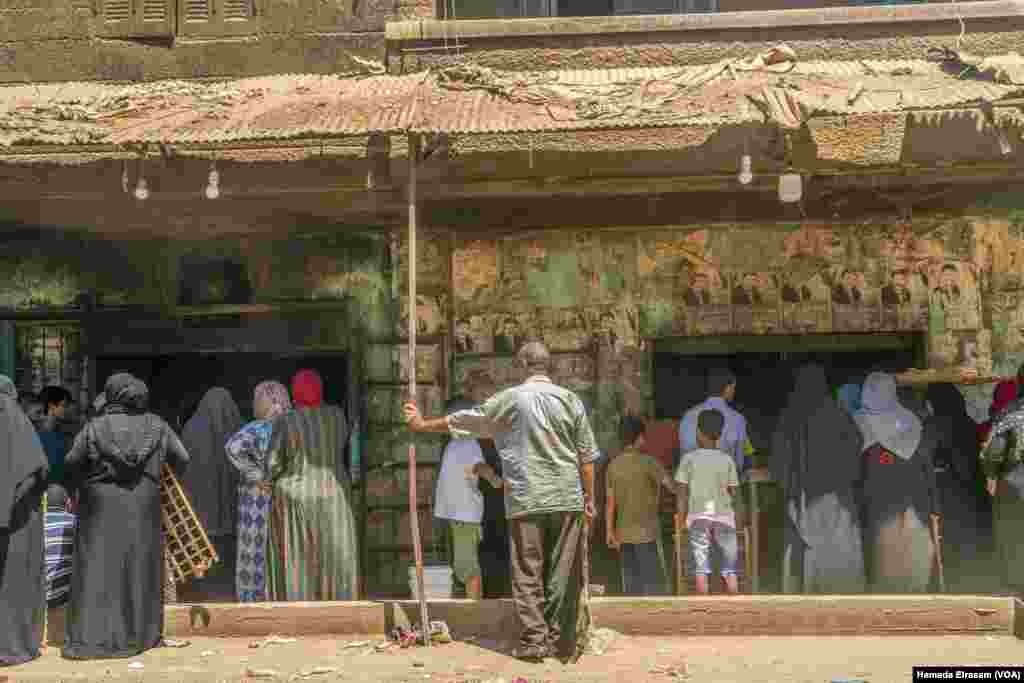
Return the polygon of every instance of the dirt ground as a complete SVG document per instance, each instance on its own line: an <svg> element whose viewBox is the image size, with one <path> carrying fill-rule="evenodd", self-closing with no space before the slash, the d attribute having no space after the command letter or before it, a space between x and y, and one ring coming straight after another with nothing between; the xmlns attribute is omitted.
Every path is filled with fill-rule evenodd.
<svg viewBox="0 0 1024 683"><path fill-rule="evenodd" d="M51 647L41 659L23 666L0 671L0 681L10 682L89 683L104 681L180 683L293 680L397 683L432 681L436 683L588 683L619 681L634 683L681 681L697 683L781 682L790 683L827 683L835 681L864 681L870 683L904 683L910 680L913 665L1024 665L1024 642L1011 637L756 637L651 638L618 636L605 654L588 656L572 667L553 662L533 665L521 663L498 651L508 645L501 643L454 643L430 648L377 650L378 640L309 638L252 648L252 640L196 638L185 649L158 649L131 660L76 662L62 660L58 650Z"/></svg>

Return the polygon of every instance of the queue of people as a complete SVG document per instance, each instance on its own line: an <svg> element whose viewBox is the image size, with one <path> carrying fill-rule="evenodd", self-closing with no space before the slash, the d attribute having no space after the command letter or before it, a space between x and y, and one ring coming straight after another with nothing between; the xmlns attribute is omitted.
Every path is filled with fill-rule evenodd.
<svg viewBox="0 0 1024 683"><path fill-rule="evenodd" d="M24 413L13 381L0 375L0 482L0 628L0 665L21 664L39 656L45 607L67 605L63 655L70 659L129 658L163 643L163 618L168 576L161 525L160 474L165 463L179 476L194 508L220 552L229 548L228 538L238 538L235 584L238 600L355 600L359 585L357 537L346 453L350 428L341 408L323 403L323 381L314 370L302 370L293 378L291 390L272 380L258 385L254 393L254 421L242 426L238 407L224 388L209 389L180 435L150 409L146 383L127 373L111 375L86 424L71 442L57 426L72 397L57 386L42 391L35 423Z"/></svg>

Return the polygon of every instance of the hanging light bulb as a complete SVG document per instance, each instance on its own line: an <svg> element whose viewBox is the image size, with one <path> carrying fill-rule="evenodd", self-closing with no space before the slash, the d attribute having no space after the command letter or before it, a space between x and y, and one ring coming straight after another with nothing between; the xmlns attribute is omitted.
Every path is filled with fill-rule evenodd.
<svg viewBox="0 0 1024 683"><path fill-rule="evenodd" d="M134 192L134 195L137 200L142 201L148 199L150 193L149 192L147 181L141 174L137 182Z"/></svg>
<svg viewBox="0 0 1024 683"><path fill-rule="evenodd" d="M802 177L796 173L790 172L779 176L779 198L782 203L792 203L799 202L802 197Z"/></svg>
<svg viewBox="0 0 1024 683"><path fill-rule="evenodd" d="M743 185L748 185L753 181L752 164L751 155L745 154L741 157L740 170L738 177L739 182Z"/></svg>
<svg viewBox="0 0 1024 683"><path fill-rule="evenodd" d="M1004 156L1012 155L1013 149L1008 136L1004 128L997 128L997 138L1000 148L1001 154Z"/></svg>
<svg viewBox="0 0 1024 683"><path fill-rule="evenodd" d="M208 183L205 189L205 195L207 199L214 200L220 197L219 183L220 179L215 163L212 163L208 175Z"/></svg>

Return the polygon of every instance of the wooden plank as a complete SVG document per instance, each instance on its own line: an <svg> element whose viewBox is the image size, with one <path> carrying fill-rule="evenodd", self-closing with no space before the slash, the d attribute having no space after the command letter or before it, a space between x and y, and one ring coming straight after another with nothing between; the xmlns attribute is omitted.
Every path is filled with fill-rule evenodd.
<svg viewBox="0 0 1024 683"><path fill-rule="evenodd" d="M697 337L674 337L655 340L655 352L688 355L748 353L787 353L880 351L902 351L914 349L919 335L915 333L902 334L819 334L797 335L736 335Z"/></svg>

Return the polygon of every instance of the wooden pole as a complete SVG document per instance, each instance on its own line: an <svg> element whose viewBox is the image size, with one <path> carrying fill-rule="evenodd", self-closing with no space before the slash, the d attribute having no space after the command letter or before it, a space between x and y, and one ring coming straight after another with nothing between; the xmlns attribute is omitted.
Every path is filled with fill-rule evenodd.
<svg viewBox="0 0 1024 683"><path fill-rule="evenodd" d="M409 352L408 363L410 400L417 401L417 387L416 356L418 315L417 294L417 174L420 151L420 137L416 134L409 134L408 141L409 171L408 200L408 228L409 330L408 334ZM418 598L420 610L421 630L425 647L429 647L431 643L429 619L425 591L422 547L418 516L416 450L415 441L410 440L408 454L409 500L410 521L414 552Z"/></svg>

